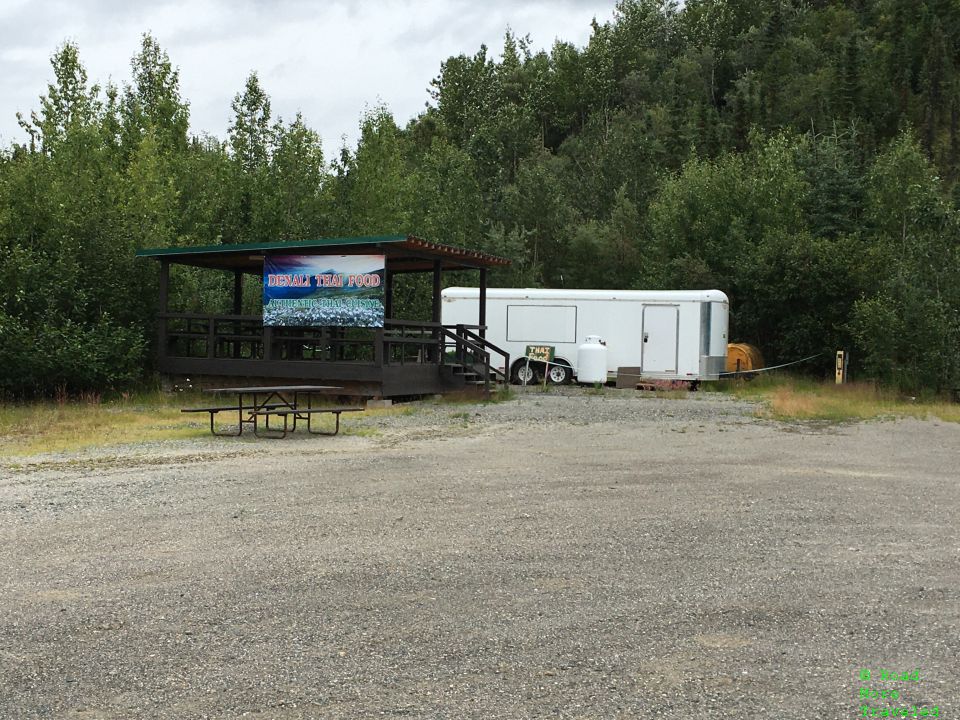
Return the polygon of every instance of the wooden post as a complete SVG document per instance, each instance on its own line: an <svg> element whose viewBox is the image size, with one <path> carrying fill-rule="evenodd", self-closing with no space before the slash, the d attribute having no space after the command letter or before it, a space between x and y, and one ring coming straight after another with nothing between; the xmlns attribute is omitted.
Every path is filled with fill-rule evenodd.
<svg viewBox="0 0 960 720"><path fill-rule="evenodd" d="M374 336L374 364L381 368L387 363L388 359L385 344L385 328L376 328Z"/></svg>
<svg viewBox="0 0 960 720"><path fill-rule="evenodd" d="M441 261L437 260L433 264L433 287L432 322L439 323L441 319L441 307L440 303L441 289Z"/></svg>
<svg viewBox="0 0 960 720"><path fill-rule="evenodd" d="M262 341L263 345L262 355L262 359L266 361L272 360L273 328L264 324L263 329Z"/></svg>
<svg viewBox="0 0 960 720"><path fill-rule="evenodd" d="M479 307L478 324L481 326L478 333L480 336L485 338L486 316L487 279L487 269L483 267L480 271L479 300Z"/></svg>
<svg viewBox="0 0 960 720"><path fill-rule="evenodd" d="M844 384L847 379L847 369L849 361L848 354L842 350L836 352L836 365L835 380L836 384Z"/></svg>
<svg viewBox="0 0 960 720"><path fill-rule="evenodd" d="M234 277L233 304L233 314L238 315L242 314L242 299L243 275L240 270L234 270ZM232 324L234 338L231 342L233 350L232 355L235 359L240 358L241 342L235 337L240 335L241 321L235 319Z"/></svg>
<svg viewBox="0 0 960 720"><path fill-rule="evenodd" d="M432 322L437 323L441 322L441 273L442 265L440 260L435 260L433 264L433 293L432 316ZM438 362L440 354L442 353L443 334L438 327L433 329L435 344L435 349L436 357L428 358L433 362Z"/></svg>
<svg viewBox="0 0 960 720"><path fill-rule="evenodd" d="M165 258L161 258L160 263L159 291L158 308L158 334L157 338L158 346L157 352L161 370L168 353L167 340L167 319L165 316L168 311L169 285L169 261Z"/></svg>
<svg viewBox="0 0 960 720"><path fill-rule="evenodd" d="M393 274L387 269L385 269L384 309L385 320L393 320Z"/></svg>
<svg viewBox="0 0 960 720"><path fill-rule="evenodd" d="M243 275L240 270L235 270L234 273L233 308L233 314L238 315L242 314L242 297Z"/></svg>
<svg viewBox="0 0 960 720"><path fill-rule="evenodd" d="M209 359L216 357L215 347L216 339L215 333L216 325L216 316L211 314L207 316L207 350L206 357Z"/></svg>

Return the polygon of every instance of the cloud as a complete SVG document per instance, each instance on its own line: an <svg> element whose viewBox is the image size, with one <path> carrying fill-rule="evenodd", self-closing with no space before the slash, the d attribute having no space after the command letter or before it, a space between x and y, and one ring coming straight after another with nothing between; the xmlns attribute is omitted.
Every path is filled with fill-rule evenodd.
<svg viewBox="0 0 960 720"><path fill-rule="evenodd" d="M612 14L612 0L493 0L483 3L466 0L385 0L312 2L305 0L158 0L147 3L113 0L77 2L6 0L0 14L0 144L22 139L14 113L34 109L52 76L48 58L67 38L77 43L91 82L128 81L130 58L137 52L143 32L153 34L180 70L181 93L191 106L191 131L224 137L231 118L230 102L254 69L271 98L273 112L289 120L301 110L307 123L321 134L329 155L345 135L352 139L365 108L382 100L390 108L401 125L423 110L430 81L439 73L441 63L451 55L476 53L482 43L498 53L508 26L519 36L530 34L535 48L549 48L557 37L583 45L589 35L591 18L608 19Z"/></svg>

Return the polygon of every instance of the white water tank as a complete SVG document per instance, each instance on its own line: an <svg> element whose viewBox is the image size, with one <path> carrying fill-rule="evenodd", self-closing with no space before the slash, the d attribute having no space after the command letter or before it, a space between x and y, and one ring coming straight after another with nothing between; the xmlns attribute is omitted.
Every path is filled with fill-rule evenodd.
<svg viewBox="0 0 960 720"><path fill-rule="evenodd" d="M583 343L578 347L577 362L578 369L577 378L578 383L584 384L607 383L607 347L600 336L588 335Z"/></svg>

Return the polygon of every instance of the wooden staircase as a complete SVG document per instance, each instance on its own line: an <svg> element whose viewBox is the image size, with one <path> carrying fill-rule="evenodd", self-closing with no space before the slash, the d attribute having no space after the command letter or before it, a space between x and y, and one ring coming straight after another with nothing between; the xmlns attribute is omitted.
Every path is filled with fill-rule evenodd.
<svg viewBox="0 0 960 720"><path fill-rule="evenodd" d="M458 363L445 363L442 370L446 384L455 389L461 388L471 392L475 391L485 395L493 392L502 384L503 380L499 373L492 369L487 373L486 380L483 375L484 369L469 365L465 366Z"/></svg>
<svg viewBox="0 0 960 720"><path fill-rule="evenodd" d="M457 325L443 328L443 352L441 362L441 374L452 389L461 389L488 397L502 383L509 383L510 355L491 343L473 330L472 326ZM502 372L491 364L491 353L495 353L503 357L504 363Z"/></svg>

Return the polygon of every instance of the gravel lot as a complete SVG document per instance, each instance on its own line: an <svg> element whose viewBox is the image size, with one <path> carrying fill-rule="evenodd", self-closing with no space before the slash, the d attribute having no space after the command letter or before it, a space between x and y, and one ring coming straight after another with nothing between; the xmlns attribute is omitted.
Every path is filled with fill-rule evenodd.
<svg viewBox="0 0 960 720"><path fill-rule="evenodd" d="M960 716L960 425L905 420L847 425L791 425L757 419L751 405L708 393L677 399L642 397L632 391L532 393L495 405L423 405L406 415L343 419L348 435L278 441L213 438L41 458L0 467L0 718L356 718L405 716L435 718L862 717L861 707L939 707L939 718ZM859 700L859 687L900 690L899 700ZM920 669L920 682L882 682L878 672ZM863 668L874 670L870 682L857 679Z"/></svg>

